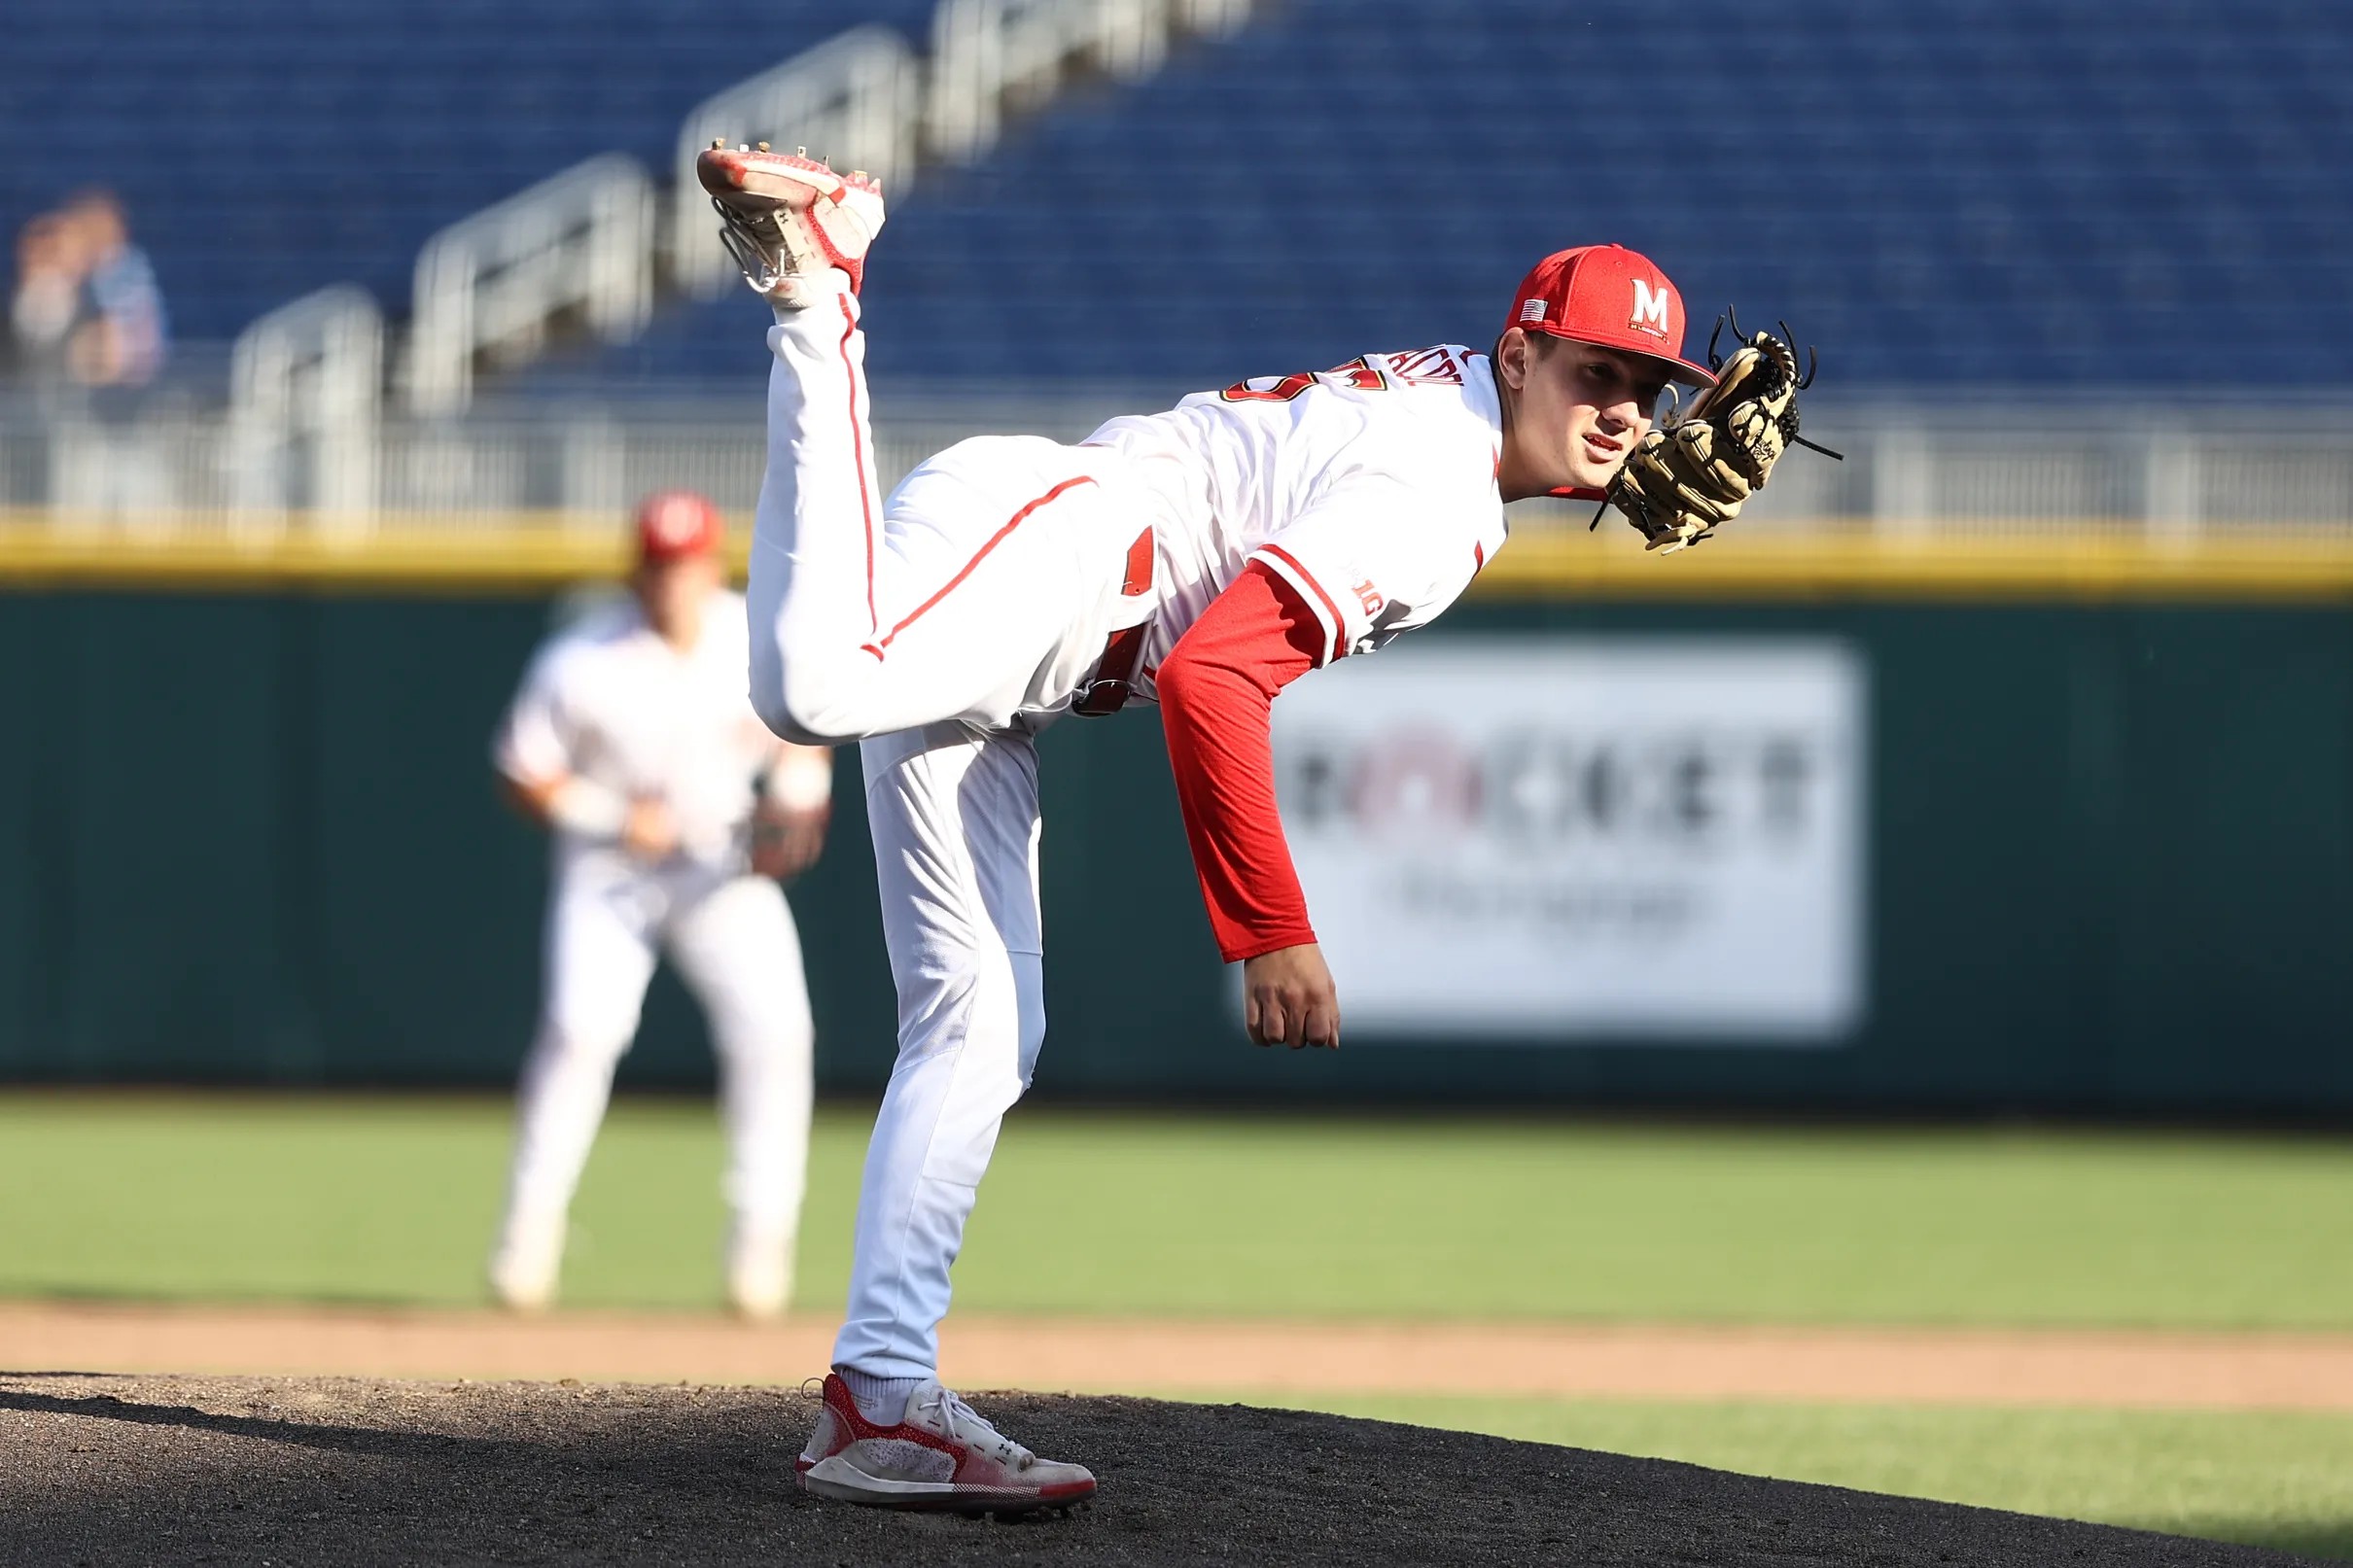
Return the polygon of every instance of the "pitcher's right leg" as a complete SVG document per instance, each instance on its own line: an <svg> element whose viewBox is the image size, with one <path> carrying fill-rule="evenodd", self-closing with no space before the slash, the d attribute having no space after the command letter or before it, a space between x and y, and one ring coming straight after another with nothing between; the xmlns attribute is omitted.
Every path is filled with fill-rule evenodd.
<svg viewBox="0 0 2353 1568"><path fill-rule="evenodd" d="M721 220L720 237L755 293L771 304L768 462L757 509L749 583L752 705L778 735L809 744L851 739L879 726L860 725L855 689L869 680L871 656L859 650L875 637L883 495L873 464L858 298L866 251L885 221L880 186L861 173L841 174L804 154L715 144L696 157L696 174Z"/></svg>
<svg viewBox="0 0 2353 1568"><path fill-rule="evenodd" d="M796 155L716 147L698 157L698 175L722 214L727 241L755 291L773 305L767 466L755 522L748 596L751 702L779 736L809 744L838 743L960 718L1001 725L1031 700L1040 677L1069 674L1052 661L1090 660L1102 642L1080 653L1061 645L1118 582L1119 555L1135 525L1098 515L1106 504L1086 459L1044 440L972 440L924 466L890 499L881 491L873 456L858 289L866 249L882 222L881 194L871 182Z"/></svg>
<svg viewBox="0 0 2353 1568"><path fill-rule="evenodd" d="M750 559L751 698L771 731L803 744L826 744L863 734L857 697L880 661L864 650L878 633L877 566L883 548L883 497L873 461L858 298L837 271L820 305L781 311L767 337L773 359L768 396L768 454Z"/></svg>

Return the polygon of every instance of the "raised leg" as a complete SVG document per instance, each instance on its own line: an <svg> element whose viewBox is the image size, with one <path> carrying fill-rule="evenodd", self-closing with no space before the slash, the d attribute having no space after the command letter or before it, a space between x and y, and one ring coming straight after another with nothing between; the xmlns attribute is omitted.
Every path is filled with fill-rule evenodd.
<svg viewBox="0 0 2353 1568"><path fill-rule="evenodd" d="M1142 525L1132 498L1113 497L1097 471L1107 456L1033 437L982 437L961 443L919 467L886 499L876 484L858 298L842 284L803 309L781 312L767 338L774 358L768 395L768 456L750 564L751 697L763 721L783 738L825 745L954 720L1002 726L1017 712L1066 692L1101 650L1130 544Z"/></svg>
<svg viewBox="0 0 2353 1568"><path fill-rule="evenodd" d="M878 569L884 551L884 499L873 461L859 298L839 280L808 308L780 312L766 338L774 359L769 379L767 465L757 509L747 594L751 626L751 694L763 720L778 734L814 745L842 737L856 715L846 709L841 691L859 673L842 667L879 634Z"/></svg>

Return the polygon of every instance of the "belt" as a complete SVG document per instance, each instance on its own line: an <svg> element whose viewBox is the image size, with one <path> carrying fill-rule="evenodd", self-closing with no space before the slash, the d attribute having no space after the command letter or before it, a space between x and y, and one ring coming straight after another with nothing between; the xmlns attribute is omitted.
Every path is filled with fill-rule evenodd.
<svg viewBox="0 0 2353 1568"><path fill-rule="evenodd" d="M1132 694L1134 675L1145 643L1148 621L1112 631L1089 679L1079 687L1072 704L1072 712L1083 716L1102 716L1116 713L1126 704ZM1122 596L1131 598L1146 594L1152 585L1154 569L1154 533L1148 527L1132 542L1127 553Z"/></svg>

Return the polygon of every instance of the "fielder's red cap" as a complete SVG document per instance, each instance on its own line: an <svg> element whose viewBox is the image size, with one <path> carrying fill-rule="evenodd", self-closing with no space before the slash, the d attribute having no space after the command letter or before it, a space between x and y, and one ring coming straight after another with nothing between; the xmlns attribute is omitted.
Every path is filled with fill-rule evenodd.
<svg viewBox="0 0 2353 1568"><path fill-rule="evenodd" d="M708 555L720 547L723 535L722 515L707 498L693 491L678 490L655 493L644 499L635 517L640 558L647 562L666 562Z"/></svg>
<svg viewBox="0 0 2353 1568"><path fill-rule="evenodd" d="M1717 379L1707 367L1681 358L1686 317L1679 293L1655 263L1640 254L1616 245L1597 245L1560 251L1539 261L1519 286L1506 326L1623 351L1659 362L1672 380L1703 388Z"/></svg>

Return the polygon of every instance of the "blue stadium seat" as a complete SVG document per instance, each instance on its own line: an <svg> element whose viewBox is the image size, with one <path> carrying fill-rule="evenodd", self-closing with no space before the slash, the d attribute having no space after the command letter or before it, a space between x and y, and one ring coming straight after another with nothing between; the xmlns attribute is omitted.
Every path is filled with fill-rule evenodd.
<svg viewBox="0 0 2353 1568"><path fill-rule="evenodd" d="M1553 247L1610 237L1651 252L1682 285L1702 331L1726 299L1818 341L1837 383L2118 384L2195 399L2205 386L2338 383L2353 326L2353 6L2314 0L1913 0L1688 1L1669 12L1622 12L1554 0L1282 0L1229 43L1189 48L1143 85L1074 90L969 168L930 169L900 193L869 276L870 361L879 381L1001 376L1185 385L1336 362L1367 347L1493 336L1519 272ZM486 0L434 9L429 28L401 7L266 0L196 10L148 0L16 0L0 76L0 222L90 179L122 187L188 336L222 336L307 287L356 277L400 307L417 246L430 231L579 155L619 147L658 163L685 110L743 71L857 20L883 19L922 38L930 0ZM760 308L745 296L668 310L646 340L552 366L548 383L579 373L750 375L759 366Z"/></svg>
<svg viewBox="0 0 2353 1568"><path fill-rule="evenodd" d="M180 336L225 340L264 311L321 285L352 279L372 288L395 313L405 309L416 252L433 231L592 153L621 149L663 170L681 121L696 102L755 70L861 21L880 20L922 34L931 0L487 0L419 9L365 0L239 0L231 6L186 6L166 0L11 0L0 19L0 226L11 233L31 215L86 184L110 185L123 194L138 240L153 256Z"/></svg>

